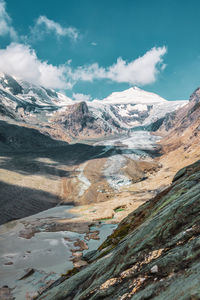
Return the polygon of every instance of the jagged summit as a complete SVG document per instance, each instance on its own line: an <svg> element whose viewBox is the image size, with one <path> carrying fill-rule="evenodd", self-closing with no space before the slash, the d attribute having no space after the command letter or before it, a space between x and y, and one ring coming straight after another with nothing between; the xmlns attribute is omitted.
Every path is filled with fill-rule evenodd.
<svg viewBox="0 0 200 300"><path fill-rule="evenodd" d="M14 104L24 103L28 103L33 105L46 106L61 106L71 104L72 100L66 96L53 90L54 89L48 89L44 87L33 84L29 82L18 79L13 76L0 72L0 100L2 99L7 106Z"/></svg>
<svg viewBox="0 0 200 300"><path fill-rule="evenodd" d="M135 86L120 92L114 92L110 95L102 100L103 103L109 103L113 104L118 103L140 103L138 104L158 103L166 101L165 99L154 93L148 92L141 89Z"/></svg>

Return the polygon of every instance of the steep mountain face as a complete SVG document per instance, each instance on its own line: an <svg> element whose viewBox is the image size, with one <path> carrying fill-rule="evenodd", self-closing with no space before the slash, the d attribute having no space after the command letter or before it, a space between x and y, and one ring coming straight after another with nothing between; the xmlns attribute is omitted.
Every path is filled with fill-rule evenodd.
<svg viewBox="0 0 200 300"><path fill-rule="evenodd" d="M98 118L106 120L106 116L114 120L117 125L122 129L128 131L142 130L155 131L161 126L165 118L166 114L168 114L175 111L179 108L187 103L187 101L168 101L157 95L156 94L144 91L136 87L131 88L121 92L117 92L113 93L109 96L101 101L95 100L92 102L88 103L90 111Z"/></svg>
<svg viewBox="0 0 200 300"><path fill-rule="evenodd" d="M135 300L150 299L180 300L187 299L200 299L200 293L199 285L200 277L200 195L200 160L195 163L179 171L174 178L171 186L143 205L124 219L114 232L103 244L96 253L87 256L90 262L90 264L76 275L71 276L78 271L75 269L64 276L48 290L37 299L72 299L76 300L91 299L131 299Z"/></svg>
<svg viewBox="0 0 200 300"><path fill-rule="evenodd" d="M189 103L175 112L167 116L163 123L163 124L158 132L165 135L167 134L166 138L162 142L165 152L175 151L178 148L183 148L182 150L185 154L191 155L191 151L198 151L198 148L200 145L200 88L199 88L191 95Z"/></svg>
<svg viewBox="0 0 200 300"><path fill-rule="evenodd" d="M11 76L6 74L0 74L0 111L1 115L5 115L3 109L3 108L8 111L12 111L12 115L6 112L6 115L12 117L16 119L20 119L21 115L33 113L38 113L42 111L53 111L57 110L60 106L69 104L73 101L65 96L50 89L39 86L20 80L18 80Z"/></svg>
<svg viewBox="0 0 200 300"><path fill-rule="evenodd" d="M58 112L54 114L50 121L57 124L61 125L72 137L85 138L89 137L92 138L109 135L115 134L116 133L125 132L125 129L121 128L119 122L110 116L109 112L104 111L101 116L101 118L97 111L96 115L90 108L86 102L81 102L73 105L69 105L64 111Z"/></svg>
<svg viewBox="0 0 200 300"><path fill-rule="evenodd" d="M137 87L133 87L121 92L115 92L106 98L101 101L95 100L90 105L95 114L95 108L99 110L105 110L109 112L112 118L117 120L122 128L127 128L134 131L137 130L142 130L155 131L161 126L163 121L165 120L165 116L177 110L181 107L185 105L188 101L168 101L156 94L144 91Z"/></svg>
<svg viewBox="0 0 200 300"><path fill-rule="evenodd" d="M129 130L134 131L139 129L142 130L152 130L151 126L156 122L161 121L157 129L156 130L160 127L167 113L172 112L179 108L187 103L187 101L166 101L154 103L146 103L145 98L139 103L130 100L130 103L116 103L108 104L105 102L95 101L89 104L90 108L94 115L96 115L101 118L105 112L110 115L110 117L118 123L120 127Z"/></svg>
<svg viewBox="0 0 200 300"><path fill-rule="evenodd" d="M41 133L38 130L18 125L6 122L7 121L0 120L0 152L1 156L4 152L8 152L7 153L16 151L20 153L22 152L29 151L33 151L31 152L43 150L50 148L59 147L65 146L67 144L65 142L59 141L53 139L48 136Z"/></svg>
<svg viewBox="0 0 200 300"><path fill-rule="evenodd" d="M163 126L159 129L162 131L168 131L173 128L174 132L181 133L185 130L190 126L195 124L195 123L199 121L200 103L200 88L199 88L194 91L194 92L190 97L189 102L188 104L178 110L173 112L173 113L167 115L163 123Z"/></svg>

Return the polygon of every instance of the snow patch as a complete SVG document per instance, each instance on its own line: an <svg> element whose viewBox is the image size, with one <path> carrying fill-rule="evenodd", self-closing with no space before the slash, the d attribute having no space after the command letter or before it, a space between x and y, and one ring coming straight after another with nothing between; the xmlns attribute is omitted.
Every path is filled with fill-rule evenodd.
<svg viewBox="0 0 200 300"><path fill-rule="evenodd" d="M83 166L79 168L76 170L80 172L78 176L80 186L79 197L83 195L85 191L89 188L91 184L87 177L84 174L84 169L87 163L83 164L85 165L81 165Z"/></svg>
<svg viewBox="0 0 200 300"><path fill-rule="evenodd" d="M135 109L141 112L142 111L147 111L148 109L147 105L141 104L137 104L134 106L134 110Z"/></svg>
<svg viewBox="0 0 200 300"><path fill-rule="evenodd" d="M131 180L126 176L123 173L121 169L125 166L127 161L126 157L125 157L121 155L113 155L112 157L108 158L103 172L105 177L111 188L115 190L119 190L121 186L129 185L131 184Z"/></svg>

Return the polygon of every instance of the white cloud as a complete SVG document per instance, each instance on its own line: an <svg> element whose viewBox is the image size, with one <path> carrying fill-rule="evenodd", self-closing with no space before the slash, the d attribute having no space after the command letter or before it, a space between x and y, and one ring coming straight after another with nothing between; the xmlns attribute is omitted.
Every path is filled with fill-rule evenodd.
<svg viewBox="0 0 200 300"><path fill-rule="evenodd" d="M12 25L12 20L6 11L6 4L4 0L0 0L0 36L2 36L9 35L12 40L17 40L17 34Z"/></svg>
<svg viewBox="0 0 200 300"><path fill-rule="evenodd" d="M35 51L28 45L16 43L12 43L5 49L0 49L0 71L13 75L20 78L46 87L62 89L72 88L75 83L79 81L87 81L91 82L94 80L107 79L115 82L124 83L128 83L132 85L144 85L152 83L156 81L157 75L165 69L166 65L163 61L163 57L167 51L166 47L155 47L148 51L142 56L131 61L127 61L120 57L117 60L117 62L107 67L101 67L97 62L89 65L85 65L73 68L69 59L65 64L57 66L50 64L46 61L41 61L37 56ZM40 37L46 33L54 32L58 36L67 36L73 40L77 40L79 37L79 33L77 29L72 27L63 27L58 23L49 19L45 16L40 16L37 20L35 25L32 29L32 33ZM4 0L0 0L0 36L9 35L12 40L16 42L18 37L16 32L12 25L12 20L6 10L6 5ZM90 100L90 95L74 94L74 98L78 100ZM92 42L91 45L96 46L96 42ZM18 38L22 41L22 36Z"/></svg>
<svg viewBox="0 0 200 300"><path fill-rule="evenodd" d="M150 51L146 52L143 56L136 59L128 63L121 58L118 58L117 63L110 67L107 74L109 78L118 82L127 82L133 84L143 85L155 82L157 73L158 74L163 67L163 56L167 51L166 47L161 47L157 48L153 47Z"/></svg>
<svg viewBox="0 0 200 300"><path fill-rule="evenodd" d="M73 97L74 100L81 101L90 101L91 100L91 96L89 95L84 94L80 93L73 93L72 97Z"/></svg>
<svg viewBox="0 0 200 300"><path fill-rule="evenodd" d="M54 66L46 61L42 61L38 59L36 54L34 50L27 45L12 43L5 49L0 49L0 71L11 75L24 80L50 88L56 88L61 89L72 88L71 84L66 82L65 72L66 70L64 65Z"/></svg>
<svg viewBox="0 0 200 300"><path fill-rule="evenodd" d="M35 35L41 35L42 32L41 31L42 27L47 33L54 32L58 37L61 36L67 36L73 40L77 40L79 36L78 30L76 28L72 27L63 27L58 23L54 21L49 19L45 16L39 16L39 17L36 21L36 23L34 27L32 29L32 34Z"/></svg>
<svg viewBox="0 0 200 300"><path fill-rule="evenodd" d="M87 81L92 82L93 80L108 79L114 82L122 82L139 85L144 85L152 83L156 80L158 73L162 71L166 66L163 62L163 57L166 52L166 47L153 48L140 57L130 62L127 62L121 58L118 58L116 63L106 68L100 66L96 63L90 65L86 65L75 68L71 67L71 61L67 61L65 64L56 66L50 64L46 61L42 61L37 57L36 53L30 46L17 43L12 43L4 49L0 49L0 71L4 72L30 82L50 88L63 89L70 89L79 81ZM87 101L91 99L89 95L77 94L73 93L73 97L77 100Z"/></svg>
<svg viewBox="0 0 200 300"><path fill-rule="evenodd" d="M68 69L68 76L75 82L79 80L86 81L92 81L96 79L109 79L116 82L123 83L121 82L132 84L140 85L144 85L149 84L155 82L157 77L158 73L162 71L166 66L163 62L163 56L166 54L167 50L165 46L156 48L155 47L148 51L142 56L132 61L128 62L119 57L116 63L106 68L100 66L96 63L89 65L81 66L74 70L70 66Z"/></svg>
<svg viewBox="0 0 200 300"><path fill-rule="evenodd" d="M98 63L94 63L90 65L81 66L74 69L72 67L68 67L67 72L69 79L70 79L75 82L80 81L78 80L87 81L92 81L95 79L102 79L107 77L105 68L101 67L99 67Z"/></svg>

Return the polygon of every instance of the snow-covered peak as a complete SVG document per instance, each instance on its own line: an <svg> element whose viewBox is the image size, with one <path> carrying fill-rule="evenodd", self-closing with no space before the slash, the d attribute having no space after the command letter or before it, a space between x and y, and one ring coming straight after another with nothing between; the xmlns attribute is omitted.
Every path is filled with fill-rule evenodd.
<svg viewBox="0 0 200 300"><path fill-rule="evenodd" d="M45 106L52 106L57 107L64 106L74 103L71 99L65 95L57 92L55 90L36 85L32 83L19 79L18 79L13 76L7 75L9 74L0 73L0 94L2 94L5 100L5 95L13 101L18 103L21 99L24 103L30 103L34 105Z"/></svg>
<svg viewBox="0 0 200 300"><path fill-rule="evenodd" d="M141 104L145 104L158 103L166 101L165 99L154 93L148 92L141 89L135 86L121 92L114 92L106 98L105 98L101 101L106 104L106 103L111 104L115 104L120 103L125 104L130 103Z"/></svg>
<svg viewBox="0 0 200 300"><path fill-rule="evenodd" d="M57 104L60 106L69 105L73 104L74 102L72 99L65 95L61 93L57 92L58 102Z"/></svg>

